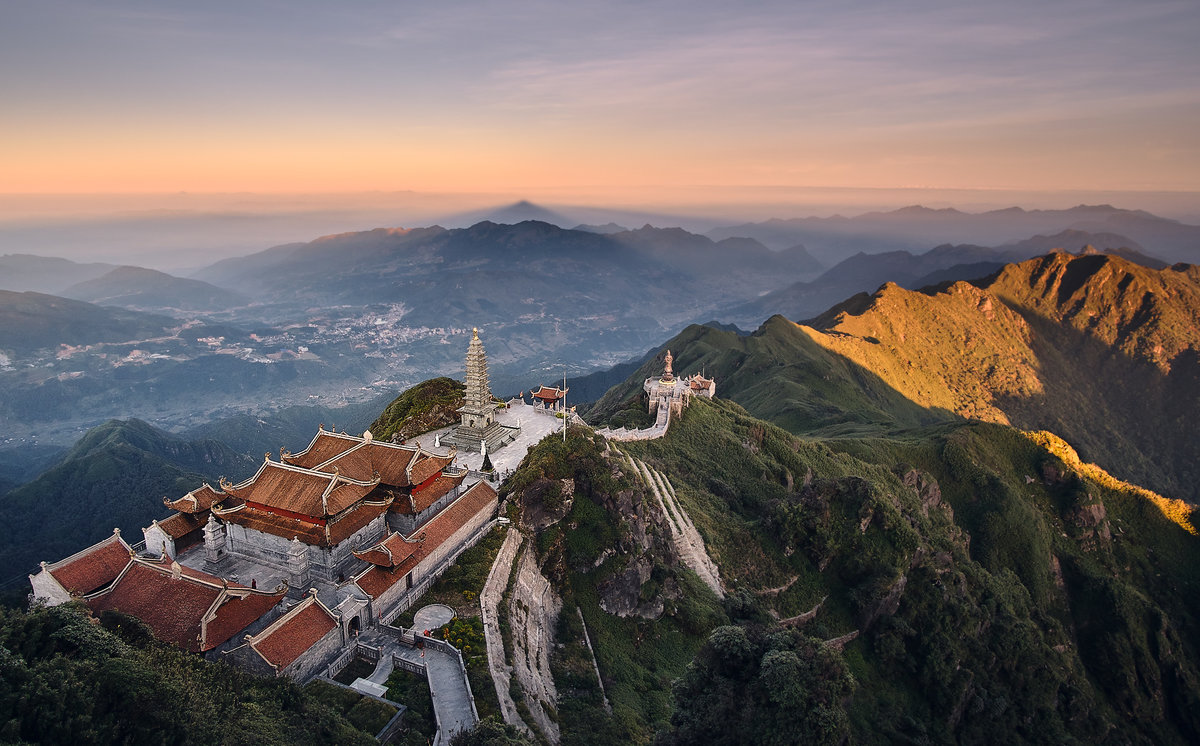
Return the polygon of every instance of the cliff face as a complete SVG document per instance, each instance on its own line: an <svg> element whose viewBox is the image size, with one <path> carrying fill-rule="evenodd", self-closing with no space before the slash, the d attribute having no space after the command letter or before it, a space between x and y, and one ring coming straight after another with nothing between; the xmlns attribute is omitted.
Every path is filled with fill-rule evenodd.
<svg viewBox="0 0 1200 746"><path fill-rule="evenodd" d="M584 573L595 583L601 609L620 617L661 618L668 602L680 596L679 581L673 576L681 566L662 507L651 498L639 475L614 450L607 450L599 437L574 431L566 446L551 438L541 444L527 457L520 470L504 487L504 493L519 507L522 532L541 537L541 564L548 576L562 585L571 573Z"/></svg>

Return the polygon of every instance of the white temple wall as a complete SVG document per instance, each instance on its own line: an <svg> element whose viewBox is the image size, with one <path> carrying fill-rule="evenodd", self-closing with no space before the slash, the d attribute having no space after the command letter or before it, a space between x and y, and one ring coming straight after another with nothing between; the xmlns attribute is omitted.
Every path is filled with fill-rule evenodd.
<svg viewBox="0 0 1200 746"><path fill-rule="evenodd" d="M170 557L173 561L177 555L174 538L161 529L157 524L152 523L151 525L142 529L147 552Z"/></svg>
<svg viewBox="0 0 1200 746"><path fill-rule="evenodd" d="M32 589L33 598L49 606L55 606L71 601L70 595L44 566L38 573L29 576Z"/></svg>
<svg viewBox="0 0 1200 746"><path fill-rule="evenodd" d="M357 532L336 546L329 548L305 544L303 556L307 558L307 570L303 582L314 576L336 583L339 573L349 578L356 566L362 562L352 555L354 549L369 546L384 538L387 529L385 514L381 514ZM293 543L288 539L229 522L226 526L226 550L233 554L249 557L264 564L290 573L290 551Z"/></svg>

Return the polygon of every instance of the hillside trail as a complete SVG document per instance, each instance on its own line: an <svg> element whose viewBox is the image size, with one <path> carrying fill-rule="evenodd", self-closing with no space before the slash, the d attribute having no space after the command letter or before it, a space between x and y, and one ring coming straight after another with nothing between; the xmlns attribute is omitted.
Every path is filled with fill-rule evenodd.
<svg viewBox="0 0 1200 746"><path fill-rule="evenodd" d="M660 472L649 467L643 462L627 454L623 454L631 467L640 475L666 515L674 544L682 559L718 597L723 599L725 594L722 587L718 568L708 553L702 537L686 511L680 503L668 478Z"/></svg>

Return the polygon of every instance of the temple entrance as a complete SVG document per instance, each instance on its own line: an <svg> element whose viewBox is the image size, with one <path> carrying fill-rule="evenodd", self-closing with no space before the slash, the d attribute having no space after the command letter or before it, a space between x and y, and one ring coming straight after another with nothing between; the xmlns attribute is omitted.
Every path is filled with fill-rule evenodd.
<svg viewBox="0 0 1200 746"><path fill-rule="evenodd" d="M356 616L351 619L348 628L348 632L351 637L357 637L361 631L360 617Z"/></svg>

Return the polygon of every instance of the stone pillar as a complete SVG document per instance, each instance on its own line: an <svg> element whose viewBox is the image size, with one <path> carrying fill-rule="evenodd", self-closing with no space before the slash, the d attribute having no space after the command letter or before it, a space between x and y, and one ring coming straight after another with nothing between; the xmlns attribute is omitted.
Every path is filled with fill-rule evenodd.
<svg viewBox="0 0 1200 746"><path fill-rule="evenodd" d="M223 550L226 550L226 527L210 513L208 520L204 528L204 538L207 563L218 563L224 556Z"/></svg>
<svg viewBox="0 0 1200 746"><path fill-rule="evenodd" d="M293 588L303 587L309 578L309 566L307 550L307 546L298 541L298 537L293 537L288 549L289 585Z"/></svg>

